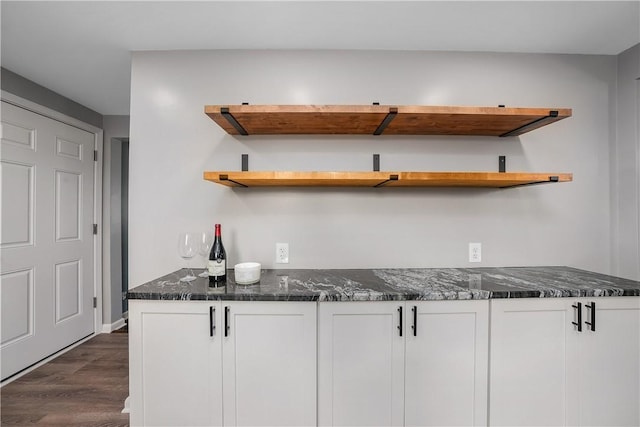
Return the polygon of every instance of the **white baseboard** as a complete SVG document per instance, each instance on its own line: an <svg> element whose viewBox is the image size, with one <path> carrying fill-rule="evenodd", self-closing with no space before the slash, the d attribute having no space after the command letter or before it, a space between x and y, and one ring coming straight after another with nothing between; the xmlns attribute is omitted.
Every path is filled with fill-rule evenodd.
<svg viewBox="0 0 640 427"><path fill-rule="evenodd" d="M111 324L103 324L102 331L102 333L110 333L123 327L126 323L124 318L122 318Z"/></svg>

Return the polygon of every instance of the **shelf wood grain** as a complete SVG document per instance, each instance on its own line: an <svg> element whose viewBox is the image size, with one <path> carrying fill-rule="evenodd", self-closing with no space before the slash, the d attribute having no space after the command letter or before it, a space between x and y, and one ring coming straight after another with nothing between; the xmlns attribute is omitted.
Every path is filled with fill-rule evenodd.
<svg viewBox="0 0 640 427"><path fill-rule="evenodd" d="M266 171L250 172L226 171L210 171L204 173L204 179L212 182L231 187L473 187L504 188L527 185L547 183L566 182L572 181L572 173L484 172L398 172L391 171L379 172L332 172Z"/></svg>
<svg viewBox="0 0 640 427"><path fill-rule="evenodd" d="M361 105L207 105L204 112L229 134L236 135L334 134L383 135L437 135L516 136L571 116L573 110L565 108L516 108L494 107L418 106Z"/></svg>

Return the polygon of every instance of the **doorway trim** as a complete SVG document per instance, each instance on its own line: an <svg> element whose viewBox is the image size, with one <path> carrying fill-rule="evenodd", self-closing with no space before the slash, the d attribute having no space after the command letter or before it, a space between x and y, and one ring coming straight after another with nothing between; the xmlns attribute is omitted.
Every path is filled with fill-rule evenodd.
<svg viewBox="0 0 640 427"><path fill-rule="evenodd" d="M636 247L640 256L640 77L635 78L636 86L636 130L636 160L636 177L637 181L636 185L637 195L637 205L636 214L638 222L637 227L637 243ZM637 268L637 279L640 280L640 260L639 258Z"/></svg>
<svg viewBox="0 0 640 427"><path fill-rule="evenodd" d="M103 285L102 274L102 232L103 228L102 217L102 185L103 163L103 129L94 126L49 108L12 94L3 90L0 94L0 99L10 104L88 132L94 134L94 148L97 152L98 160L95 164L94 173L94 184L93 223L98 225L98 232L93 238L94 256L94 272L93 283L94 295L97 303L94 312L94 332L89 338L100 332L102 328L103 303L102 292ZM39 363L11 377L11 381L38 366ZM69 347L53 354L55 355L70 349Z"/></svg>

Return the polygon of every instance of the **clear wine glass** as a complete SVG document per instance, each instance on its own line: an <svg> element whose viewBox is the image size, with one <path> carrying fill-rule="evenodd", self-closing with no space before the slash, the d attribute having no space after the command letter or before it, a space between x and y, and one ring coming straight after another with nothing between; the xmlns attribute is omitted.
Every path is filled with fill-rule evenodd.
<svg viewBox="0 0 640 427"><path fill-rule="evenodd" d="M183 232L179 234L178 247L178 252L181 257L187 262L187 275L181 278L180 281L191 281L196 279L190 266L189 265L188 261L195 256L198 250L198 237L196 233Z"/></svg>
<svg viewBox="0 0 640 427"><path fill-rule="evenodd" d="M199 234L199 243L198 250L199 254L205 258L205 270L199 274L199 277L208 277L208 266L207 262L210 251L213 244L214 236L212 231L204 231Z"/></svg>

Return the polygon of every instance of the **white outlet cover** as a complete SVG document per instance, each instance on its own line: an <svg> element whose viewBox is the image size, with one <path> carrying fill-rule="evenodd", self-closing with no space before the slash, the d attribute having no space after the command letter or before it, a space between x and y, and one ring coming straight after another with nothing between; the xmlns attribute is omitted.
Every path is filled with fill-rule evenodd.
<svg viewBox="0 0 640 427"><path fill-rule="evenodd" d="M289 247L288 243L276 243L276 263L280 264L284 264L289 263Z"/></svg>
<svg viewBox="0 0 640 427"><path fill-rule="evenodd" d="M469 262L481 262L482 258L482 248L481 243L469 243Z"/></svg>

